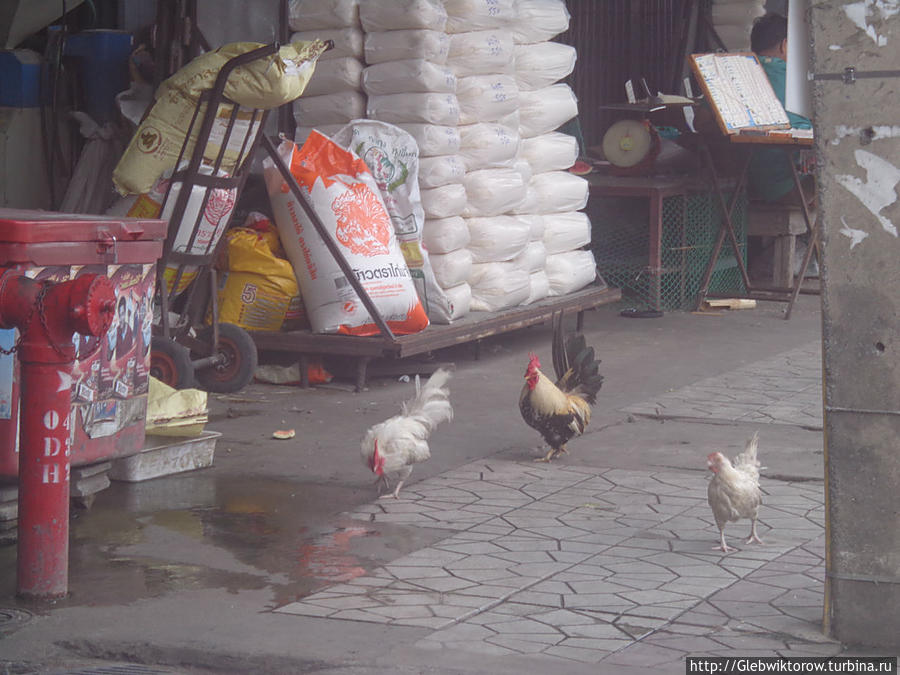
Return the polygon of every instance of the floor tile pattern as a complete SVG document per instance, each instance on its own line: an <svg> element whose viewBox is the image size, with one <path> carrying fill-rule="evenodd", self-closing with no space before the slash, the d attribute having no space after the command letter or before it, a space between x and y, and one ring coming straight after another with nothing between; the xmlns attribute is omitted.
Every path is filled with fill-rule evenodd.
<svg viewBox="0 0 900 675"><path fill-rule="evenodd" d="M717 420L759 424L791 424L813 429L822 429L821 343L815 342L762 361L756 362L625 408L626 412L638 415L671 419Z"/></svg>

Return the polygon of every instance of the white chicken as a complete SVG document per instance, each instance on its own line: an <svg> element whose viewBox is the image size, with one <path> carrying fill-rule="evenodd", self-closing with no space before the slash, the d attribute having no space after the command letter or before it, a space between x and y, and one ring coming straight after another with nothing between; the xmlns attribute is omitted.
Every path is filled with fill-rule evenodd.
<svg viewBox="0 0 900 675"><path fill-rule="evenodd" d="M757 458L758 431L747 441L744 451L736 456L733 463L720 452L711 453L707 458L708 467L714 474L708 485L708 502L712 510L716 524L720 532L720 545L714 548L726 553L737 550L727 546L724 532L725 524L747 518L751 519L751 533L746 543L763 543L756 531L759 507L763 501L759 483L759 471L760 463Z"/></svg>
<svg viewBox="0 0 900 675"><path fill-rule="evenodd" d="M395 476L398 481L391 495L398 499L400 489L411 473L414 465L431 457L428 441L431 433L442 422L452 420L453 412L449 399L449 391L446 386L451 374L447 369L437 369L422 387L419 376L415 377L416 393L414 398L402 404L401 413L371 427L367 432L361 444L361 454L369 469L379 477L375 482L383 482L385 488L389 490L388 475Z"/></svg>

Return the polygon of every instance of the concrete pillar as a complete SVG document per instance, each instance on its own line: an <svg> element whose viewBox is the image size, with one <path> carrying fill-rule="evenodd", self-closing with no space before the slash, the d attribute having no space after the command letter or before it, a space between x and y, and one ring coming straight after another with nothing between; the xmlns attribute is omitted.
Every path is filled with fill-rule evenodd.
<svg viewBox="0 0 900 675"><path fill-rule="evenodd" d="M816 75L814 96L815 124L819 162L819 207L824 220L824 260L823 327L827 536L826 588L824 626L827 632L844 643L888 648L900 646L900 364L900 204L897 191L900 184L900 8L895 0L827 0L811 2L812 72ZM839 79L848 67L855 68L855 83Z"/></svg>

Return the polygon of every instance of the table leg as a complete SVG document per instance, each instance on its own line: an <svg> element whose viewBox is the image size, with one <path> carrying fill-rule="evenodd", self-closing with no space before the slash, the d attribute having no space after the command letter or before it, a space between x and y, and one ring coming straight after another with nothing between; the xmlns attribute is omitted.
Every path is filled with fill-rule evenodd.
<svg viewBox="0 0 900 675"><path fill-rule="evenodd" d="M706 269L698 296L696 308L700 309L707 295L714 268L721 251L726 236L728 236L733 249L745 289L750 290L750 282L746 267L743 260L734 230L732 220L732 213L745 183L752 153L748 152L744 162L731 199L726 203L713 158L707 144L702 144L702 151L706 165L709 171L715 194L722 212L722 222Z"/></svg>
<svg viewBox="0 0 900 675"><path fill-rule="evenodd" d="M663 219L663 199L659 191L654 191L650 197L649 232L649 254L650 294L653 311L661 311L662 306L661 299L661 286L662 264L661 256Z"/></svg>

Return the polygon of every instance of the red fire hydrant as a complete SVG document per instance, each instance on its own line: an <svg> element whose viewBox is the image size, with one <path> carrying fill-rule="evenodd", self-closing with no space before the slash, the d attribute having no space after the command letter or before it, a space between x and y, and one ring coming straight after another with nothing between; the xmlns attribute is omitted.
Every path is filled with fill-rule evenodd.
<svg viewBox="0 0 900 675"><path fill-rule="evenodd" d="M72 337L75 332L96 336L104 335L110 326L115 312L115 293L111 282L104 276L89 274L58 284L35 281L10 268L0 268L0 328L19 328L18 357L21 369L18 511L17 594L27 598L49 600L67 594L68 566L71 377L76 352Z"/></svg>

